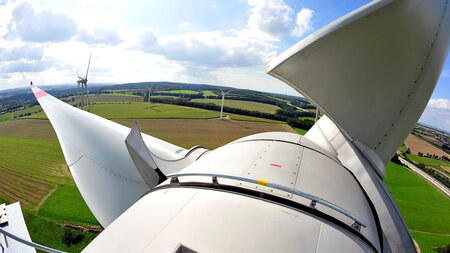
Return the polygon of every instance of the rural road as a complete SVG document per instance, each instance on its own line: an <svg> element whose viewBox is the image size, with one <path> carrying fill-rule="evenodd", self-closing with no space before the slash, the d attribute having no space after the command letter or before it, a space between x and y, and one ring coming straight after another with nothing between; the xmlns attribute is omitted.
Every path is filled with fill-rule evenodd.
<svg viewBox="0 0 450 253"><path fill-rule="evenodd" d="M431 184L434 187L441 192L448 198L450 198L450 190L436 179L429 175L425 172L418 168L413 164L403 158L399 156L400 161L412 170L413 172L421 177Z"/></svg>

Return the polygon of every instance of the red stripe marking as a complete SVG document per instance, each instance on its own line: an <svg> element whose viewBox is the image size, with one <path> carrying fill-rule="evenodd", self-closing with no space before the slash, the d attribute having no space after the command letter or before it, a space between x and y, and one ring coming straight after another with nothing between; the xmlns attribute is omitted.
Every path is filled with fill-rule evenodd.
<svg viewBox="0 0 450 253"><path fill-rule="evenodd" d="M281 165L275 164L270 164L271 166L282 167Z"/></svg>
<svg viewBox="0 0 450 253"><path fill-rule="evenodd" d="M34 92L35 97L38 99L47 95L48 95L47 93L41 90L40 90L36 92Z"/></svg>
<svg viewBox="0 0 450 253"><path fill-rule="evenodd" d="M36 87L31 81L30 86L33 87L31 88Z"/></svg>

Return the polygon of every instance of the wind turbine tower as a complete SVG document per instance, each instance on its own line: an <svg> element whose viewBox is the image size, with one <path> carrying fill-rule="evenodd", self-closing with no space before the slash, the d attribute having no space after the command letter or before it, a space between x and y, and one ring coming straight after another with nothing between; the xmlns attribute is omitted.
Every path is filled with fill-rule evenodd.
<svg viewBox="0 0 450 253"><path fill-rule="evenodd" d="M224 99L225 95L229 93L230 91L231 93L231 90L225 93L224 93L222 89L219 90L221 90L222 98L221 108L220 119L223 119L223 113Z"/></svg>
<svg viewBox="0 0 450 253"><path fill-rule="evenodd" d="M84 95L87 94L87 111L89 108L89 94L87 86L88 79L87 78L89 70L91 57L91 55L90 53L86 74L84 78L79 76L77 71L77 78L78 76L77 85L77 107L80 107L80 103L81 104L81 108L84 109Z"/></svg>
<svg viewBox="0 0 450 253"><path fill-rule="evenodd" d="M150 109L150 100L151 92L151 88L149 88L148 95L148 109Z"/></svg>

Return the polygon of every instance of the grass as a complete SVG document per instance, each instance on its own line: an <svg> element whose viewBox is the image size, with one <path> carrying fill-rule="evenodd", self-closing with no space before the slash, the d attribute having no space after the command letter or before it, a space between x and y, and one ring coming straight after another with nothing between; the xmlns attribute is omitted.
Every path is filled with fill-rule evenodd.
<svg viewBox="0 0 450 253"><path fill-rule="evenodd" d="M314 122L315 121L315 117L299 117L300 120L309 120Z"/></svg>
<svg viewBox="0 0 450 253"><path fill-rule="evenodd" d="M50 218L56 220L60 222L63 221L73 223L83 223L90 224L99 225L96 219L91 212L85 202L76 186L59 185L57 189L46 201L39 210L38 214L43 217Z"/></svg>
<svg viewBox="0 0 450 253"><path fill-rule="evenodd" d="M421 162L425 164L426 165L434 165L445 166L449 167L450 165L450 163L444 161L432 159L430 158L423 157L411 155L407 155L407 158L418 163Z"/></svg>
<svg viewBox="0 0 450 253"><path fill-rule="evenodd" d="M432 167L448 175L449 177L450 173L450 163L444 161L423 157L411 155L407 155L407 158L418 163L421 162L428 166Z"/></svg>
<svg viewBox="0 0 450 253"><path fill-rule="evenodd" d="M153 104L149 110L148 108L148 104L143 102L141 103L132 103L122 104L118 103L112 104L99 104L93 105L90 109L91 112L105 118L213 118L218 116L217 112L196 108L181 106L166 104Z"/></svg>
<svg viewBox="0 0 450 253"><path fill-rule="evenodd" d="M279 109L280 108L274 105L255 102L249 101L233 100L229 100L225 99L224 106L241 109L252 111L258 111L268 113L275 113L277 109ZM207 103L212 103L216 105L221 105L221 99L193 99L190 101L194 102Z"/></svg>
<svg viewBox="0 0 450 253"><path fill-rule="evenodd" d="M13 114L11 113L6 113L1 115L0 116L0 122L12 120L13 118Z"/></svg>
<svg viewBox="0 0 450 253"><path fill-rule="evenodd" d="M132 94L126 93L113 93L111 94L103 94L101 95L112 96L120 96L133 97L137 97L142 98L142 96Z"/></svg>
<svg viewBox="0 0 450 253"><path fill-rule="evenodd" d="M450 226L450 200L422 179L407 169L391 162L387 166L387 176L385 181L410 230L423 231L419 232L412 231L413 237L419 245L422 252L433 252L430 247L440 246L449 243L450 236L424 234L426 233L448 234Z"/></svg>
<svg viewBox="0 0 450 253"><path fill-rule="evenodd" d="M171 90L170 93L175 94L198 94L198 92L197 91L187 90Z"/></svg>
<svg viewBox="0 0 450 253"><path fill-rule="evenodd" d="M213 92L208 90L204 90L203 93L203 95L206 99L206 97L215 96L213 97L218 96Z"/></svg>
<svg viewBox="0 0 450 253"><path fill-rule="evenodd" d="M91 234L78 231L74 230L76 233L80 233L84 235L84 239L79 243L75 245L71 245L70 247L63 243L62 238L65 230L70 228L65 228L55 223L25 211L24 216L30 236L32 241L52 248L67 252L81 252L96 236L95 234Z"/></svg>
<svg viewBox="0 0 450 253"><path fill-rule="evenodd" d="M298 128L294 128L294 129L297 133L301 135L305 135L306 134L308 130Z"/></svg>

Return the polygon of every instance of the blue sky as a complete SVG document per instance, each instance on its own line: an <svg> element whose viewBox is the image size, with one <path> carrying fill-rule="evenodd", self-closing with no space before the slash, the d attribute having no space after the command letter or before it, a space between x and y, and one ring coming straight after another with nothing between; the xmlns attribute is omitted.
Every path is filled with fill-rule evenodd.
<svg viewBox="0 0 450 253"><path fill-rule="evenodd" d="M75 72L84 73L90 51L93 55L89 81L93 83L115 83L149 81L167 81L205 83L296 95L295 91L283 83L265 74L263 68L266 63L308 35L340 17L370 2L366 0L241 0L234 1L202 0L183 1L179 0L140 0L136 1L84 0L75 1L55 0L20 0L0 0L0 89L25 86L32 80L39 85L73 83L77 80ZM450 131L450 64L448 59L442 75L421 120L419 121Z"/></svg>

